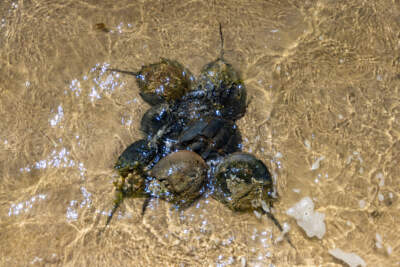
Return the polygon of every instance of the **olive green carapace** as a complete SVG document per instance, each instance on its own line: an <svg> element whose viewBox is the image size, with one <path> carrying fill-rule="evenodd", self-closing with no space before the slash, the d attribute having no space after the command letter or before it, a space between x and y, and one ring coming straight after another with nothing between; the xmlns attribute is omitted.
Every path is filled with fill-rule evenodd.
<svg viewBox="0 0 400 267"><path fill-rule="evenodd" d="M149 190L155 195L172 203L180 208L184 208L190 206L196 199L200 197L204 189L207 171L207 166L203 159L196 153L189 151L177 151L163 158L155 165L151 171L151 175L154 179L149 186Z"/></svg>
<svg viewBox="0 0 400 267"><path fill-rule="evenodd" d="M203 68L197 82L197 88L201 88L203 90L214 99L215 105L219 105L218 109L221 111L223 117L229 118L235 120L241 117L245 114L247 102L246 104L247 95L244 84L238 72L234 69L232 65L228 63L222 58L218 58L218 59L207 64Z"/></svg>
<svg viewBox="0 0 400 267"><path fill-rule="evenodd" d="M243 84L239 75L234 69L232 65L228 63L223 59L218 59L203 66L199 79L200 81L205 82L204 86L207 88L212 87L229 87L235 84Z"/></svg>
<svg viewBox="0 0 400 267"><path fill-rule="evenodd" d="M146 180L145 166L152 161L156 153L155 149L151 147L148 141L144 140L138 140L126 148L119 157L114 167L114 169L119 173L119 178L114 181L115 195L113 208L107 220L106 225L109 224L114 214L125 198L136 198L149 197L149 193L145 192Z"/></svg>
<svg viewBox="0 0 400 267"><path fill-rule="evenodd" d="M217 167L215 174L215 198L223 203L233 210L238 211L254 210L262 207L262 202L270 203L274 200L271 196L273 192L273 185L272 180L267 168L263 163L252 155L247 153L238 152L226 156L223 160Z"/></svg>
<svg viewBox="0 0 400 267"><path fill-rule="evenodd" d="M192 80L193 78L190 72L182 65L176 61L162 58L160 62L144 66L141 69L136 75L136 79L140 90L140 94L145 101L152 105L167 102L172 102L179 99L192 88Z"/></svg>
<svg viewBox="0 0 400 267"><path fill-rule="evenodd" d="M122 177L126 177L130 173L144 168L148 164L149 164L156 154L156 149L152 147L150 143L146 140L138 140L133 143L125 149L118 159L114 167Z"/></svg>
<svg viewBox="0 0 400 267"><path fill-rule="evenodd" d="M114 167L114 168L119 174L119 178L114 183L116 191L116 201L119 201L121 193L123 198L128 197L142 197L146 195L144 192L146 180L147 174L146 176L145 168L151 161L155 157L156 153L155 149L150 146L148 141L144 140L138 140L126 148L122 154L119 157Z"/></svg>

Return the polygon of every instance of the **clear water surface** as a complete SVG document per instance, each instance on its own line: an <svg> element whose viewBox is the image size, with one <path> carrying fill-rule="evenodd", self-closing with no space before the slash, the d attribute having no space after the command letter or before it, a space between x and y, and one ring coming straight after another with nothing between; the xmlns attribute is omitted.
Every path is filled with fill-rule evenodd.
<svg viewBox="0 0 400 267"><path fill-rule="evenodd" d="M329 255L328 250L334 248L356 253L370 266L400 266L399 202L400 186L400 2L396 0L367 1L363 0L349 1L318 0L292 1L231 0L227 1L171 1L17 0L5 0L0 3L0 266L342 266L342 262ZM251 101L246 115L238 123L244 138L244 150L255 154L264 161L274 175L280 200L275 207L276 218L291 225L290 236L298 251L292 249L287 242L275 242L280 233L270 220L250 214L234 213L210 197L204 198L182 213L170 209L170 204L154 199L144 218L139 215L143 199L126 200L108 229L101 234L113 197L113 164L124 148L140 137L138 124L148 105L140 99L134 78L97 70L108 66L134 70L165 57L178 60L198 75L202 66L216 58L219 52L218 23L222 23L225 37L225 57L242 73ZM304 196L312 197L318 211L325 213L327 230L322 240L307 237L285 211ZM96 30L95 23L105 23L110 32Z"/></svg>

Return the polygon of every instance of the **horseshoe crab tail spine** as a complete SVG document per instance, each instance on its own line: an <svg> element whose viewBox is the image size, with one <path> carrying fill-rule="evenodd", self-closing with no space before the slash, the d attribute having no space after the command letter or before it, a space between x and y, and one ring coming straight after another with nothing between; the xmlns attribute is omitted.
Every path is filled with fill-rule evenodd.
<svg viewBox="0 0 400 267"><path fill-rule="evenodd" d="M223 60L224 52L224 40L222 30L222 25L223 24L219 23L219 31L221 43L220 57L218 57L222 60Z"/></svg>
<svg viewBox="0 0 400 267"><path fill-rule="evenodd" d="M107 219L106 224L105 226L107 227L111 221L113 217L113 216L123 201L124 197L122 192L118 192L116 199L114 201L113 209L111 211Z"/></svg>
<svg viewBox="0 0 400 267"><path fill-rule="evenodd" d="M269 219L273 221L273 222L278 228L282 233L283 231L283 229L281 225L277 219L271 212L267 212L263 209L261 209L261 212L266 215ZM285 237L285 238L287 242L288 242L290 246L296 250L297 250L295 246L293 244L290 239L286 234Z"/></svg>
<svg viewBox="0 0 400 267"><path fill-rule="evenodd" d="M141 215L144 216L145 213L147 208L149 205L151 198L151 196L150 196L146 198L145 199L142 207L142 211Z"/></svg>
<svg viewBox="0 0 400 267"><path fill-rule="evenodd" d="M136 72L128 71L117 69L107 69L106 71L118 72L121 73L131 75L136 76L139 74Z"/></svg>

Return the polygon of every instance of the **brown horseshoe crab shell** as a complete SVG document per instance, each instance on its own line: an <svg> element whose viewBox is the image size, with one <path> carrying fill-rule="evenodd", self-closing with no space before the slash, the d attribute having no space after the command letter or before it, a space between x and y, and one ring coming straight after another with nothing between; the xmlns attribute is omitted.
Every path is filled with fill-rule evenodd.
<svg viewBox="0 0 400 267"><path fill-rule="evenodd" d="M251 154L242 152L237 152L229 155L224 158L217 167L215 173L215 192L214 197L219 200L233 210L238 211L242 211L258 209L262 207L263 203L271 203L273 200L272 196L274 191L272 178L267 168L262 161Z"/></svg>
<svg viewBox="0 0 400 267"><path fill-rule="evenodd" d="M166 200L181 208L189 206L195 200L200 197L204 189L207 172L207 166L203 159L197 154L193 152L184 150L182 151L175 152L161 159L151 170L151 176L155 178L150 182L149 189L153 195Z"/></svg>

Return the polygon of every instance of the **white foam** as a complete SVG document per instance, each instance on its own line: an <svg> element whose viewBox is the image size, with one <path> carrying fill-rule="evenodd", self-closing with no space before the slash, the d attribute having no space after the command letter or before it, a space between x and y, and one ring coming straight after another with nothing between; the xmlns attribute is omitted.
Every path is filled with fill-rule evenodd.
<svg viewBox="0 0 400 267"><path fill-rule="evenodd" d="M325 217L325 214L318 212L314 211L314 203L310 197L306 197L302 199L292 207L287 210L286 213L288 215L295 218L297 223L306 233L309 238L315 236L321 239L325 233L326 229L324 221Z"/></svg>

